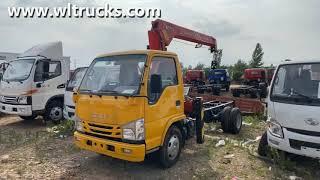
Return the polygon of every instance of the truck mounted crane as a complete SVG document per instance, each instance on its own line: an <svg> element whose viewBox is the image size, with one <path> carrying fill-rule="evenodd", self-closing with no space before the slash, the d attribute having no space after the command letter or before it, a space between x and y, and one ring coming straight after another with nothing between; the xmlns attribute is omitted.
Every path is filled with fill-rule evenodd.
<svg viewBox="0 0 320 180"><path fill-rule="evenodd" d="M151 30L148 31L149 43L148 49L157 50L167 51L167 45L168 47L174 38L175 38L195 43L197 43L196 48L201 46L204 45L208 46L209 48L210 53L213 53L213 59L211 64L211 68L214 69L220 62L222 51L221 49L217 49L217 42L215 38L211 36L198 32L188 29L160 19L156 19L158 20L153 21Z"/></svg>

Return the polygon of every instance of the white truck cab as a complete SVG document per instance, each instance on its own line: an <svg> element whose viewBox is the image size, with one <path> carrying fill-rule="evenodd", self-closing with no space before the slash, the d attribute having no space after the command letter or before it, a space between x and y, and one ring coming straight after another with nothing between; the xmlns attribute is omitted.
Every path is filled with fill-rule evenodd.
<svg viewBox="0 0 320 180"><path fill-rule="evenodd" d="M320 158L320 60L316 61L303 61L297 62L293 61L285 62L278 66L270 87L269 95L267 99L268 103L268 129L266 135L266 137L261 140L265 139L268 145L276 149L295 154L316 158Z"/></svg>
<svg viewBox="0 0 320 180"><path fill-rule="evenodd" d="M82 68L77 68L73 73L73 74L67 84L67 85L64 97L64 118L70 120L74 120L75 110L75 105L73 101L73 96L74 88L78 88L86 72L87 68L88 67L80 67Z"/></svg>
<svg viewBox="0 0 320 180"><path fill-rule="evenodd" d="M23 53L16 59L10 61L3 75L3 78L0 85L0 111L7 114L15 114L24 119L33 119L39 115L43 115L45 120L51 120L54 122L58 122L63 119L63 108L64 94L67 81L69 77L70 65L70 57L63 57L62 42L54 42L35 46Z"/></svg>

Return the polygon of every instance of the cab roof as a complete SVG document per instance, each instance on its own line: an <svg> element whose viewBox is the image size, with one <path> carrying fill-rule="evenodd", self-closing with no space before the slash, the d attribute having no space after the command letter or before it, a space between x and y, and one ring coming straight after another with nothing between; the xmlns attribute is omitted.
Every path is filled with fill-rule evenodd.
<svg viewBox="0 0 320 180"><path fill-rule="evenodd" d="M307 63L320 63L320 60L318 59L312 59L310 60L296 60L284 61L280 63L280 65L287 64L292 64Z"/></svg>
<svg viewBox="0 0 320 180"><path fill-rule="evenodd" d="M148 55L159 54L166 55L177 56L177 54L172 52L156 50L132 50L128 51L124 51L108 53L102 54L97 56L96 58L112 56L118 55L122 55L137 54L144 54Z"/></svg>

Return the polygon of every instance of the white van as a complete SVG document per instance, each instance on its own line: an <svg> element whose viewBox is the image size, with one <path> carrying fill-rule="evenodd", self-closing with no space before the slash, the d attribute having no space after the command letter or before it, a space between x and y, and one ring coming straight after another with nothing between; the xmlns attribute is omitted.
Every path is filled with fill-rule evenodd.
<svg viewBox="0 0 320 180"><path fill-rule="evenodd" d="M75 105L73 101L73 90L79 86L87 69L87 67L80 67L82 68L78 68L74 71L72 76L68 82L65 93L64 98L64 118L69 120L73 120L75 113Z"/></svg>
<svg viewBox="0 0 320 180"><path fill-rule="evenodd" d="M63 119L63 114L64 94L67 81L69 79L70 63L70 57L63 57L62 42L54 42L35 46L23 53L16 59L9 61L7 68L3 75L3 78L0 85L0 111L7 114L15 114L24 119L33 119L39 115L43 115L45 120L51 120L54 122L58 122Z"/></svg>
<svg viewBox="0 0 320 180"><path fill-rule="evenodd" d="M266 155L267 145L276 149L295 154L316 158L320 158L320 60L316 61L299 61L301 62L289 61L281 64L278 67L271 83L269 95L267 99L268 103L268 129L261 139L258 151L260 155Z"/></svg>

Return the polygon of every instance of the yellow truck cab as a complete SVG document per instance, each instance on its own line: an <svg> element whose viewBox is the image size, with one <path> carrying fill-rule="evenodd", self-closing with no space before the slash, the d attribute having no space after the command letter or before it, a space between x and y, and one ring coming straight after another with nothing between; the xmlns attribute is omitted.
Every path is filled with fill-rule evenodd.
<svg viewBox="0 0 320 180"><path fill-rule="evenodd" d="M75 144L81 148L116 158L136 162L144 161L146 154L159 150L160 160L164 167L170 167L178 160L182 145L184 144L182 123L187 119L184 113L184 90L182 72L177 54L165 51L149 50L131 51L107 54L96 57L88 69L79 87L74 93L73 99L76 105L76 131L74 134Z"/></svg>
<svg viewBox="0 0 320 180"><path fill-rule="evenodd" d="M192 138L196 133L196 142L200 144L204 142L204 123L220 122L224 132L238 134L242 126L242 117L239 108L234 107L234 102L210 101L203 103L201 98L194 98L188 97L184 87L181 67L177 55L168 51L147 50L129 51L102 55L95 58L86 72L78 89L74 90L73 99L76 108L75 121L76 131L74 135L76 145L81 148L116 158L134 162L139 162L145 159L146 154L159 150L160 163L165 167L170 167L176 163L186 139Z"/></svg>

